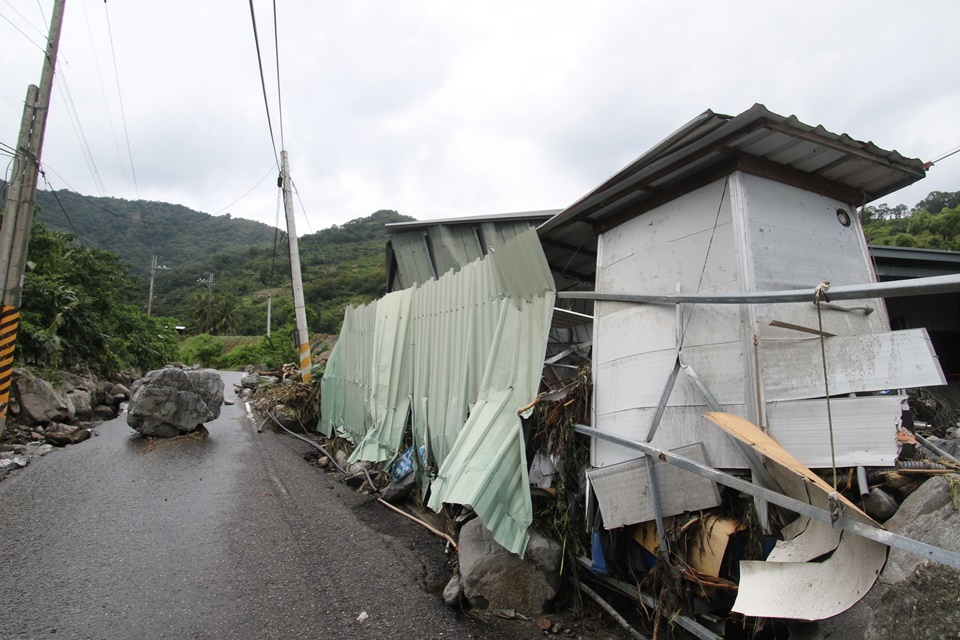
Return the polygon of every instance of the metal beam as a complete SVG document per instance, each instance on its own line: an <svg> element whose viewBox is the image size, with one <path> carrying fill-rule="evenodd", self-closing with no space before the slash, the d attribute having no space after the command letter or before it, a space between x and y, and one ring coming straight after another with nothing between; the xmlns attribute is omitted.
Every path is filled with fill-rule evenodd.
<svg viewBox="0 0 960 640"><path fill-rule="evenodd" d="M710 304L748 304L813 302L816 288L798 290L710 294L706 293L642 294L578 291L557 292L559 298L650 304L676 304L687 303ZM826 298L831 301L899 297L928 294L960 292L960 274L949 275L898 281L835 286L828 289Z"/></svg>
<svg viewBox="0 0 960 640"><path fill-rule="evenodd" d="M664 449L604 432L585 425L575 424L574 428L577 432L641 452L700 476L754 497L758 497L796 513L828 524L894 548L955 568L960 570L960 554L925 543L841 516L834 523L830 512L801 501L740 479Z"/></svg>

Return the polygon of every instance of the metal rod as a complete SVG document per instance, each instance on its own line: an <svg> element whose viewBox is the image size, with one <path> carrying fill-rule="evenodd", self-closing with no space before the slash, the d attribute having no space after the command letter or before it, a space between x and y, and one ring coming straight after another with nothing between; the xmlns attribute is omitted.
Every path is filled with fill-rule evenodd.
<svg viewBox="0 0 960 640"><path fill-rule="evenodd" d="M607 575L596 574L591 572L589 578L615 590L628 597L639 598L643 605L652 610L656 610L660 608L655 598L641 590L637 586ZM670 613L673 622L700 640L723 640L720 636L697 622L691 617L681 614ZM592 561L584 557L578 557L578 562L589 571L592 566Z"/></svg>
<svg viewBox="0 0 960 640"><path fill-rule="evenodd" d="M589 291L576 291L558 292L558 298L622 302L661 304L697 303L704 304L748 304L813 302L816 288L798 290L717 294L713 293L689 293L668 295L660 294L636 294ZM960 274L947 275L896 281L830 287L827 297L830 301L899 297L923 294L950 293L960 291Z"/></svg>
<svg viewBox="0 0 960 640"><path fill-rule="evenodd" d="M627 620L620 615L615 609L600 596L581 581L578 586L583 593L592 599L605 611L613 617L630 636L636 640L648 640L645 636L641 634L632 627Z"/></svg>
<svg viewBox="0 0 960 640"><path fill-rule="evenodd" d="M930 559L960 570L960 554L881 529L843 516L833 522L829 511L818 508L812 505L740 479L664 449L604 432L588 426L575 424L574 431L656 457L663 461L746 494L760 498L794 512L834 526L861 536L924 558Z"/></svg>
<svg viewBox="0 0 960 640"><path fill-rule="evenodd" d="M660 543L660 557L668 557L670 551L665 529L659 493L659 485L656 477L655 464L655 459L649 456L646 459L646 465L648 481L650 488L651 505L653 509L655 522Z"/></svg>
<svg viewBox="0 0 960 640"><path fill-rule="evenodd" d="M677 359L665 385L649 428L645 441L649 442L653 440L677 379L680 369L680 364L679 359Z"/></svg>
<svg viewBox="0 0 960 640"><path fill-rule="evenodd" d="M927 439L919 434L913 433L917 441L934 453L939 456L947 459L955 463L960 464L960 460L932 443Z"/></svg>

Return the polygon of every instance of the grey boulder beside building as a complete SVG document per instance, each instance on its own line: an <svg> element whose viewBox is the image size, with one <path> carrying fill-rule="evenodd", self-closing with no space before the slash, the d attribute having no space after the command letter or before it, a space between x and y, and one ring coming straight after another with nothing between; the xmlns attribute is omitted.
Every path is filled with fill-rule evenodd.
<svg viewBox="0 0 960 640"><path fill-rule="evenodd" d="M149 372L137 384L129 404L127 420L129 426L144 436L166 438L193 432L204 423L215 419L219 416L223 398L224 384L218 372L212 369L186 370L170 367Z"/></svg>

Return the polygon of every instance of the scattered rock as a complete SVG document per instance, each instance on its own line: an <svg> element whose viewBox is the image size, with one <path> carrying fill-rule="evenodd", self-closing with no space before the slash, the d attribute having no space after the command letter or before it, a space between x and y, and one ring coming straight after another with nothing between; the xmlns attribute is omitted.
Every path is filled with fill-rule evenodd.
<svg viewBox="0 0 960 640"><path fill-rule="evenodd" d="M471 602L485 601L489 607L499 609L512 609L535 614L543 612L548 602L556 596L559 586L559 567L562 549L558 543L532 531L525 558L509 552L493 539L492 535L482 524L479 519L473 519L462 527L459 539L460 551L459 555L463 594Z"/></svg>
<svg viewBox="0 0 960 640"><path fill-rule="evenodd" d="M450 607L459 607L461 603L462 592L461 585L461 575L455 572L443 590L443 599L445 604Z"/></svg>
<svg viewBox="0 0 960 640"><path fill-rule="evenodd" d="M284 404L277 404L273 410L273 414L280 423L286 428L292 431L302 431L302 429L298 414L294 408Z"/></svg>
<svg viewBox="0 0 960 640"><path fill-rule="evenodd" d="M131 399L130 398L131 391L124 385L118 383L115 384L109 389L108 394L113 397L121 396L123 401Z"/></svg>
<svg viewBox="0 0 960 640"><path fill-rule="evenodd" d="M231 406L235 404L235 401L231 399L226 399L226 397L223 401L223 404L226 405Z"/></svg>
<svg viewBox="0 0 960 640"><path fill-rule="evenodd" d="M351 476L345 479L344 483L353 488L359 488L362 484L366 483L366 477L363 473Z"/></svg>
<svg viewBox="0 0 960 640"><path fill-rule="evenodd" d="M392 503L398 503L407 499L412 493L416 485L416 479L415 474L411 473L398 480L393 480L381 494L381 498L386 501Z"/></svg>
<svg viewBox="0 0 960 640"><path fill-rule="evenodd" d="M91 437L91 432L87 429L60 423L55 423L48 426L45 433L45 440L52 445L61 446L65 446L73 444L77 444Z"/></svg>
<svg viewBox="0 0 960 640"><path fill-rule="evenodd" d="M218 417L223 400L223 382L218 372L210 369L184 371L177 368L167 368L147 373L134 392L128 408L127 422L133 429L146 436L167 438L194 431L201 425Z"/></svg>
<svg viewBox="0 0 960 640"><path fill-rule="evenodd" d="M13 369L13 386L20 408L19 417L24 424L31 425L56 421L68 421L73 418L72 407L67 401L63 394L58 393L48 382L31 374L26 369Z"/></svg>
<svg viewBox="0 0 960 640"><path fill-rule="evenodd" d="M254 370L246 373L241 379L241 387L247 389L256 390L260 383L260 374Z"/></svg>
<svg viewBox="0 0 960 640"><path fill-rule="evenodd" d="M91 400L91 394L87 389L75 388L67 393L65 398L70 405L72 412L76 419L87 420L93 415L93 408Z"/></svg>
<svg viewBox="0 0 960 640"><path fill-rule="evenodd" d="M876 488L870 490L869 496L863 502L864 510L873 519L881 523L885 522L893 516L897 511L899 505L893 497L882 489Z"/></svg>
<svg viewBox="0 0 960 640"><path fill-rule="evenodd" d="M106 405L97 405L93 410L93 416L98 419L103 420L111 420L117 417L117 411L113 407Z"/></svg>

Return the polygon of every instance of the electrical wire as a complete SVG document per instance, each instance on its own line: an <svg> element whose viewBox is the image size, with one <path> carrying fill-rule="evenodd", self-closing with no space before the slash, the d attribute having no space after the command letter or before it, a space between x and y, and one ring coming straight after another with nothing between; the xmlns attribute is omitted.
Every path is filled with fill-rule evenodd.
<svg viewBox="0 0 960 640"><path fill-rule="evenodd" d="M40 174L43 179L44 183L48 188L50 192L56 200L65 218L79 241L85 248L89 250L89 246L84 241L76 227L73 223L66 211L56 192L48 182L45 172L41 170Z"/></svg>
<svg viewBox="0 0 960 640"><path fill-rule="evenodd" d="M38 48L45 53L47 52L44 47L36 43L27 33L22 30L12 21L4 15L0 13L0 18L2 18L8 22L11 26L28 40L32 44Z"/></svg>
<svg viewBox="0 0 960 640"><path fill-rule="evenodd" d="M265 81L257 27L256 22L253 0L249 0L250 11L257 55L258 64L267 118L271 141L277 165L280 165L279 155L277 151L276 143L270 113Z"/></svg>
<svg viewBox="0 0 960 640"><path fill-rule="evenodd" d="M55 75L55 80L62 93L68 116L81 149L84 160L98 190L98 195L105 196L106 192L90 146L87 140L82 124L66 79L66 75L61 72Z"/></svg>
<svg viewBox="0 0 960 640"><path fill-rule="evenodd" d="M276 0L273 0L274 39L275 45L276 68L277 82L278 106L278 115L281 143L281 149L285 149L283 130L282 99L281 94L279 51L279 44L277 18L277 5Z"/></svg>
<svg viewBox="0 0 960 640"><path fill-rule="evenodd" d="M123 160L113 116L108 99L101 66L99 62L99 58L88 14L84 3L81 3L83 10L90 46L93 56L102 97L115 148L126 187L130 190L130 183L126 166Z"/></svg>
<svg viewBox="0 0 960 640"><path fill-rule="evenodd" d="M133 160L129 132L127 124L119 74L112 30L107 2L105 0L104 5L104 13L106 20L107 29L112 59L123 128L125 138L130 169L136 197L135 203L141 220L144 218L141 206L141 201L135 167ZM156 253L155 247L153 247L150 238L146 241L150 247L152 253Z"/></svg>
<svg viewBox="0 0 960 640"><path fill-rule="evenodd" d="M928 162L927 165L931 166L951 156L960 152L960 146L958 146L953 149L935 159Z"/></svg>
<svg viewBox="0 0 960 640"><path fill-rule="evenodd" d="M266 178L272 174L275 169L275 166L271 165L266 174L242 195L238 198L213 214L214 216L224 212L231 207L242 200L261 184Z"/></svg>

